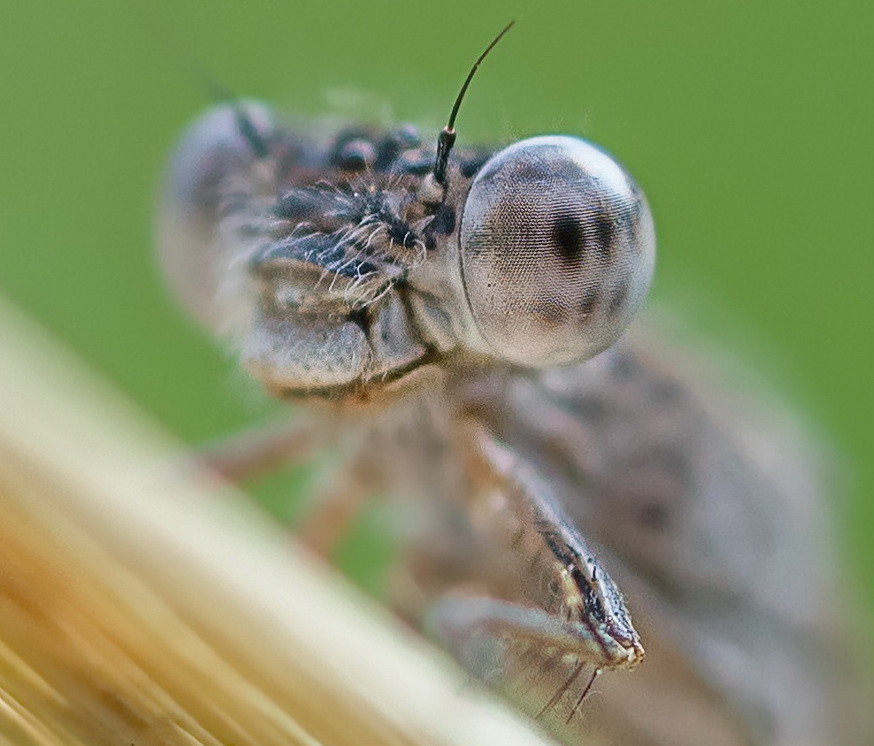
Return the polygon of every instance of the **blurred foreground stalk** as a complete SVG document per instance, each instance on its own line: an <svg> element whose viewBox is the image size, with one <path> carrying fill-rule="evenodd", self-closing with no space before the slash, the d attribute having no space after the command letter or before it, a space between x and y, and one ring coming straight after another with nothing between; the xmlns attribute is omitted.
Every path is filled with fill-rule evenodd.
<svg viewBox="0 0 874 746"><path fill-rule="evenodd" d="M0 741L20 746L58 744L209 744L270 746L274 744L543 744L539 736L475 687L441 657L296 547L237 493L188 484L168 466L178 461L179 447L31 323L0 302Z"/></svg>

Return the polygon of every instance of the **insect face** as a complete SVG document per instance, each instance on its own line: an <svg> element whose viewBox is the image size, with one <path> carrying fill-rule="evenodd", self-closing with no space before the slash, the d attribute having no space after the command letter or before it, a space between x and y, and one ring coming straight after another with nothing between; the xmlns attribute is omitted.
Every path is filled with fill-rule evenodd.
<svg viewBox="0 0 874 746"><path fill-rule="evenodd" d="M164 265L186 303L212 327L237 332L245 366L276 395L344 397L391 386L439 360L442 371L454 360L495 361L532 368L577 362L605 349L617 338L646 294L654 259L653 225L644 197L629 176L606 154L578 138L559 136L526 139L497 152L458 149L448 164L443 187L433 180L434 148L422 144L409 128L383 133L351 127L327 143L280 130L264 107L236 105L210 111L187 132L171 162L162 221Z"/></svg>
<svg viewBox="0 0 874 746"><path fill-rule="evenodd" d="M506 28L475 62L435 146L407 127L381 131L356 124L336 133L283 130L265 106L241 102L216 107L191 126L171 157L160 218L162 260L172 286L202 323L234 337L245 368L275 396L371 404L351 417L331 406L290 437L273 434L218 463L223 473L241 475L293 450L299 458L315 443L339 437L347 462L315 513L312 545L328 557L368 495L399 502L410 519L399 538L406 561L393 607L429 630L475 674L503 677L508 693L567 743L580 743L582 729L573 722L600 669L631 669L643 659L643 648L613 574L631 591L635 617L644 621L649 660L633 678L612 677L585 717L604 727L609 743L832 743L825 671L819 663L834 631L819 540L822 529L811 456L767 410L761 423L751 416L756 401L714 396L677 348L660 349L649 330L582 365L615 342L647 294L655 257L653 221L641 189L608 154L579 138L557 135L524 139L500 150L455 147L454 116L475 69ZM378 404L412 389L434 391L386 411Z"/></svg>

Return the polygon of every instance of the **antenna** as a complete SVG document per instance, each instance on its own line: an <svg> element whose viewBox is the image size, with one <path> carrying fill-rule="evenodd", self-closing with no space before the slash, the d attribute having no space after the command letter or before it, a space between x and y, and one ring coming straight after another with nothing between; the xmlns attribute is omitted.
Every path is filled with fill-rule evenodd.
<svg viewBox="0 0 874 746"><path fill-rule="evenodd" d="M137 2L136 8L147 29L156 41L160 44L185 67L188 73L209 97L218 103L227 103L233 108L236 122L240 134L249 146L257 159L264 159L270 155L269 145L243 107L239 97L217 79L212 73L207 70L188 48L184 47L171 37L166 25L154 14L152 9L142 2Z"/></svg>
<svg viewBox="0 0 874 746"><path fill-rule="evenodd" d="M433 171L434 177L437 183L445 187L446 183L446 170L448 163L448 158L455 141L457 133L454 128L455 120L464 96L478 67L489 53L509 30L515 24L515 20L511 20L490 43L480 55L471 68L457 96L450 114L447 125L440 132L435 163Z"/></svg>
<svg viewBox="0 0 874 746"><path fill-rule="evenodd" d="M246 142L257 159L265 159L271 154L268 143L244 108L239 97L198 64L197 60L191 60L194 74L200 79L200 84L209 96L219 103L226 103L233 108L236 123L239 133Z"/></svg>

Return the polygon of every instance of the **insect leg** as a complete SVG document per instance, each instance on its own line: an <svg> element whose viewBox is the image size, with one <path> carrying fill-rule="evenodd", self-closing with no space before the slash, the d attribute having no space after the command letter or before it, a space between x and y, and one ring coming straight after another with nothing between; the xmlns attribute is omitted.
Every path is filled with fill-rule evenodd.
<svg viewBox="0 0 874 746"><path fill-rule="evenodd" d="M553 650L598 668L610 668L629 665L625 658L618 657L613 651L606 650L601 640L587 625L568 621L546 611L516 603L483 596L447 594L432 606L426 623L430 630L471 670L481 670L481 658L492 642L508 639L516 643L524 641L541 646L543 650Z"/></svg>
<svg viewBox="0 0 874 746"><path fill-rule="evenodd" d="M631 669L643 658L643 650L619 591L574 522L566 514L543 464L527 462L521 453L500 442L480 420L472 418L456 431L464 434L461 443L470 489L460 494L472 531L473 550L467 574L445 585L424 613L423 626L473 674L503 691L531 716L543 718L548 727L562 734L579 727L570 724L601 669Z"/></svg>
<svg viewBox="0 0 874 746"><path fill-rule="evenodd" d="M496 622L517 624L522 635L527 629L565 643L575 640L580 656L600 668L633 667L642 659L643 650L621 594L573 520L569 517L547 476L517 453L502 443L479 421L470 420L465 427L470 445L467 451L472 480L487 489L474 489L470 510L481 515L483 508L475 495L484 493L493 513L489 524L498 532L511 537L505 544L512 558L523 563L532 555L537 561L523 564L535 578L539 569L550 577L551 596L544 595L543 583L522 588L518 598L507 598L529 608L524 614L504 614L508 609L495 609ZM549 623L542 619L543 613L552 619ZM500 494L500 499L494 499L495 488ZM552 608L557 596L559 609Z"/></svg>
<svg viewBox="0 0 874 746"><path fill-rule="evenodd" d="M296 536L320 556L328 558L345 538L351 525L371 491L372 482L365 466L361 464L360 460L342 468L339 474L333 475L330 484L315 494L311 500L311 506L308 512L299 523L295 530Z"/></svg>
<svg viewBox="0 0 874 746"><path fill-rule="evenodd" d="M306 461L315 449L321 444L315 430L306 418L296 418L289 423L275 424L237 434L205 448L195 455L187 465L190 470L212 476L217 476L234 483L240 483L269 473L287 464Z"/></svg>

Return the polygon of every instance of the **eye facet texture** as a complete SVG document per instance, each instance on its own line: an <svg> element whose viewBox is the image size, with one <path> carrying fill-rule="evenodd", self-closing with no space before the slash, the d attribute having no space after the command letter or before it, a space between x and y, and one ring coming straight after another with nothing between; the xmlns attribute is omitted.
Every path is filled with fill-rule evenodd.
<svg viewBox="0 0 874 746"><path fill-rule="evenodd" d="M565 364L589 358L610 346L629 322L646 295L654 266L655 240L652 219L644 195L628 174L607 154L581 139L565 136L545 136L520 141L499 152L484 165L475 178L465 204L460 233L461 272L468 305L478 331L493 354L520 365L534 367Z"/></svg>

